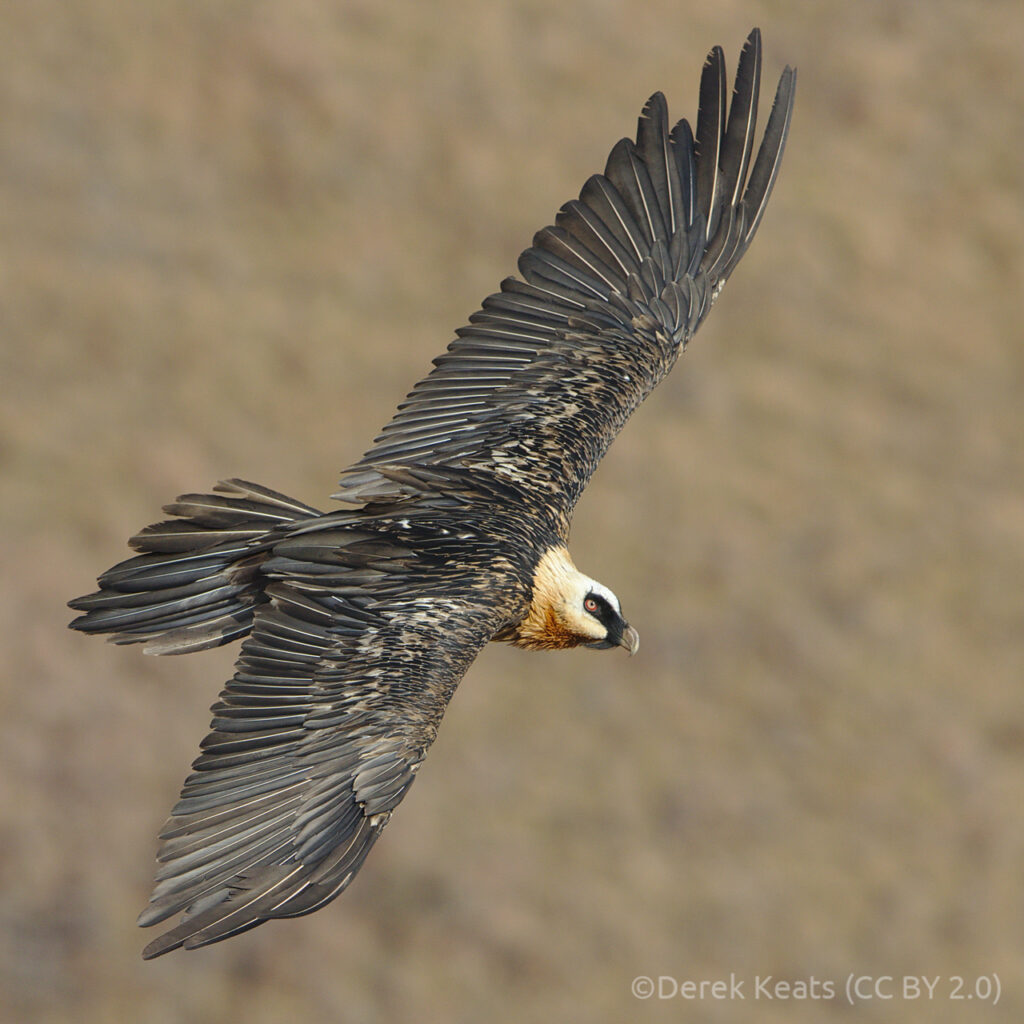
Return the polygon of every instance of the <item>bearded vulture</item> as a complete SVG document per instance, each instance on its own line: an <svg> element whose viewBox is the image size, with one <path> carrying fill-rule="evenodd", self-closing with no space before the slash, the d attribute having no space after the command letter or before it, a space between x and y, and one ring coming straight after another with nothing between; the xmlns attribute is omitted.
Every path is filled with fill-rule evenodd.
<svg viewBox="0 0 1024 1024"><path fill-rule="evenodd" d="M212 708L213 723L163 832L154 893L138 923L148 927L183 912L183 919L145 949L146 958L222 940L274 918L300 916L324 906L348 886L414 779L458 683L485 643L495 639L528 649L639 647L614 592L576 569L566 547L572 512L588 480L625 421L670 369L707 314L756 232L775 181L791 118L796 72L784 69L758 151L754 149L762 44L755 28L741 52L730 104L722 48L713 48L702 69L695 135L685 119L671 127L663 94L652 95L639 118L636 140L623 139L612 149L603 174L594 174L518 259L519 277L506 278L416 385L363 457L343 472L338 498L346 507L326 512L239 478L219 483L210 494L185 494L164 508L172 519L146 527L129 542L138 554L101 575L97 592L69 603L82 613L71 627L160 654L180 654L243 639L235 673Z"/></svg>

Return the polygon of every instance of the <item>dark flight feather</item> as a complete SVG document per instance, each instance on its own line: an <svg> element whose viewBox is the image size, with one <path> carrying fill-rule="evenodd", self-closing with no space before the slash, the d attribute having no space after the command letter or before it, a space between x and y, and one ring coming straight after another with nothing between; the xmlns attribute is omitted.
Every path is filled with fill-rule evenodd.
<svg viewBox="0 0 1024 1024"><path fill-rule="evenodd" d="M283 541L265 571L277 581L267 588L268 602L257 609L251 636L244 642L235 675L214 707L212 729L163 834L156 888L139 924L151 925L189 908L202 908L145 949L146 958L183 945L192 948L234 934L267 919L305 914L343 890L409 787L462 673L500 625L501 610L409 563L398 597L361 577L359 604L348 602L316 572L320 558L334 566L338 536L328 528ZM392 560L394 547L385 539L379 548L362 541L363 565Z"/></svg>
<svg viewBox="0 0 1024 1024"><path fill-rule="evenodd" d="M541 503L564 525L594 469L631 412L662 379L700 323L753 237L772 187L788 131L796 74L784 71L750 177L761 66L761 35L754 29L743 48L730 106L727 102L724 55L719 47L711 51L702 74L696 140L685 121L670 129L664 96L655 93L639 118L636 143L623 139L611 151L604 173L590 178L577 199L563 206L553 226L541 230L518 262L524 281L508 278L436 361L434 369L416 385L364 457L343 474L338 498L358 504L388 496L377 466L407 462L470 467L485 473L502 473L530 502ZM514 339L517 359L507 359L505 345Z"/></svg>

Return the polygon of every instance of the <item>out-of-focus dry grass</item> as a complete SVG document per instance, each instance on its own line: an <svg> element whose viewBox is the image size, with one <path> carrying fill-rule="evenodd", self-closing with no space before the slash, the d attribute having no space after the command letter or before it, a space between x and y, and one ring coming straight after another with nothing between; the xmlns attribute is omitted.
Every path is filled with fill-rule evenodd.
<svg viewBox="0 0 1024 1024"><path fill-rule="evenodd" d="M633 976L843 978L848 974L1000 974L1004 997L985 1020L1019 1020L1024 1012L1024 391L1021 303L1024 224L1024 10L1019 3L520 3L61 3L0 6L0 507L3 523L0 835L0 1016L12 1021L551 1020L677 1019L688 1008L630 997ZM616 588L644 639L640 657L485 652L459 691L420 780L348 895L311 919L272 924L218 947L143 965L134 917L147 898L156 833L193 755L232 652L160 661L68 633L64 603L124 553L123 540L175 494L239 474L317 502L530 238L597 167L655 87L666 91L674 114L693 116L702 56L720 41L732 61L753 23L763 26L769 77L790 61L801 69L796 116L782 176L759 237L685 361L628 426L580 506L573 543L578 564ZM843 1017L841 1004L703 1003L700 1020L813 1021ZM933 1022L965 1019L945 988L933 1004L886 1007Z"/></svg>

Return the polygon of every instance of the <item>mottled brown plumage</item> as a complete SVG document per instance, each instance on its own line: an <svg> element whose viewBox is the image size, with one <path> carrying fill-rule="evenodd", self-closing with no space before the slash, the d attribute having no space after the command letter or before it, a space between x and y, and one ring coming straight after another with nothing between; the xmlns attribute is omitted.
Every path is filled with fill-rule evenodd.
<svg viewBox="0 0 1024 1024"><path fill-rule="evenodd" d="M315 911L347 886L415 777L456 686L484 643L500 639L528 649L621 646L634 653L639 642L611 591L577 571L565 547L573 508L594 469L630 413L669 371L753 237L774 182L791 115L796 75L784 70L756 159L753 145L760 73L760 37L755 29L742 51L731 104L727 104L723 52L713 49L702 74L696 143L685 120L670 129L664 98L658 93L644 106L635 143L623 139L612 150L604 174L593 176L519 259L521 278L505 280L414 389L362 459L344 472L338 498L352 507L326 513L254 484L231 479L206 495L185 495L166 508L172 519L146 528L130 542L140 554L102 574L99 591L70 603L83 613L71 626L162 654L190 652L244 638L234 674L214 706L211 731L163 831L156 886L140 924L151 925L183 912L180 922L146 948L145 957L215 942L268 920Z"/></svg>

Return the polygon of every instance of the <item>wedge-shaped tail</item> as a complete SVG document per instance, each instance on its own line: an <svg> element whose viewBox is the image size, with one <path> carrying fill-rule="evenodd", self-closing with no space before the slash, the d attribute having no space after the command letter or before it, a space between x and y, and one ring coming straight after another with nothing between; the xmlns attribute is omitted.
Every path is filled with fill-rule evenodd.
<svg viewBox="0 0 1024 1024"><path fill-rule="evenodd" d="M173 519L148 526L130 540L131 546L141 554L112 567L98 579L99 591L69 602L69 606L84 613L70 624L83 632L108 634L115 644L144 643L147 654L179 654L219 646L249 634L255 608L265 600L259 567L281 535L281 528L322 513L315 509L272 490L238 479L219 482L212 494L186 494L163 508Z"/></svg>

